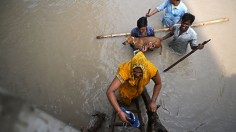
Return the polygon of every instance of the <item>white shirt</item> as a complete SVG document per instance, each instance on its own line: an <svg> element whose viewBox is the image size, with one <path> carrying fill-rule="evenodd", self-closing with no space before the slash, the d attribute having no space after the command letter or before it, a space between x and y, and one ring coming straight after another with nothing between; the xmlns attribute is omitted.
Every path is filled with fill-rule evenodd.
<svg viewBox="0 0 236 132"><path fill-rule="evenodd" d="M174 39L170 42L169 46L176 52L180 54L185 54L187 50L188 45L190 42L191 47L194 46L198 46L197 41L197 34L190 26L188 30L180 35L179 36L180 30L180 28L181 24L175 24L173 27L172 33L174 34L173 37Z"/></svg>

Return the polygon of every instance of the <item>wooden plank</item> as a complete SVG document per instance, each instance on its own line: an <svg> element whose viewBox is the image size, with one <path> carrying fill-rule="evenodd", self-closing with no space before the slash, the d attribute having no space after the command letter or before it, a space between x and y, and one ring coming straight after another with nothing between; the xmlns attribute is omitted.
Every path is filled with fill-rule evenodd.
<svg viewBox="0 0 236 132"><path fill-rule="evenodd" d="M140 122L141 127L140 128L141 132L145 132L145 125L143 121L141 113L138 113L138 118ZM140 110L139 99L137 99L139 98L135 99L135 103L137 110Z"/></svg>
<svg viewBox="0 0 236 132"><path fill-rule="evenodd" d="M111 123L112 125L115 121L116 117L116 111L114 109L112 116L110 125ZM110 126L109 124L109 128L108 132L113 132L114 130L114 125Z"/></svg>

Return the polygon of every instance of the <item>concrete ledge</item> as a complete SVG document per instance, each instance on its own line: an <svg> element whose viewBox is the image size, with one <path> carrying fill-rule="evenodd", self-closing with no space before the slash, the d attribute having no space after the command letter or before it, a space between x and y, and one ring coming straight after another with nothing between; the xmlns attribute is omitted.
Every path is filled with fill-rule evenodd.
<svg viewBox="0 0 236 132"><path fill-rule="evenodd" d="M22 100L6 94L0 93L0 132L78 132L80 131L75 129L70 126L69 126L55 118L44 112L40 110L33 107L24 101Z"/></svg>

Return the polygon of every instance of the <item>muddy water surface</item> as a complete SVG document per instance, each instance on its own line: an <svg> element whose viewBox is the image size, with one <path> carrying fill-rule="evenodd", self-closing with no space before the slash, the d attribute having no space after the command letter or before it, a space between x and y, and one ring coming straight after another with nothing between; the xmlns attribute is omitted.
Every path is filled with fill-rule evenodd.
<svg viewBox="0 0 236 132"><path fill-rule="evenodd" d="M4 89L24 99L69 124L77 128L91 124L91 115L98 111L104 112L108 115L107 120L109 121L112 109L105 95L106 89L116 73L117 66L122 62L131 59L132 56L131 47L120 44L124 41L124 37L112 38L97 40L96 35L115 33L128 32L136 25L136 20L145 14L148 9L160 4L163 0L159 1L123 0L116 1L112 0L107 1L103 0L96 1L90 0L83 1L75 0L1 0L0 9L0 82L0 86ZM158 50L146 54L146 57L158 67L161 74L163 85L157 104L162 104L158 112L163 125L170 131L234 131L236 120L236 92L235 88L236 84L236 71L235 66L236 32L235 27L236 21L235 10L233 6L235 2L228 0L218 0L213 3L209 0L202 0L188 1L184 0L190 11L196 16L195 22L202 22L226 17L231 19L229 22L195 28L198 34L199 39L199 43L208 39L212 39L203 50L198 51L169 71L165 73L161 72L181 57L169 51L166 45L169 40L163 42L164 50L161 56ZM148 18L149 25L157 29L161 28L160 20L163 12ZM151 95L153 83L150 83L147 88ZM108 123L107 121L103 127L103 131L107 131ZM157 37L165 35L167 33L156 33Z"/></svg>

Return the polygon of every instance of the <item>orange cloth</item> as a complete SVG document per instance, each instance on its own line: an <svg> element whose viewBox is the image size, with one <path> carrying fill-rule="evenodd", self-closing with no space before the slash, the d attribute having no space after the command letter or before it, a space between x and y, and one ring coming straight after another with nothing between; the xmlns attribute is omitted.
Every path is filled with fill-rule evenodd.
<svg viewBox="0 0 236 132"><path fill-rule="evenodd" d="M151 78L155 76L158 70L155 66L156 65L152 64L149 60L148 61L142 52L138 52L131 60L127 62L121 63L119 67L116 75L121 82L122 84L119 88L119 95L121 100L124 104L129 105L131 102L133 98L135 98L140 95L143 91L144 87L149 83ZM134 67L135 69L136 67L140 67L142 69L143 73L143 77L140 79L138 79L134 78L133 71Z"/></svg>

